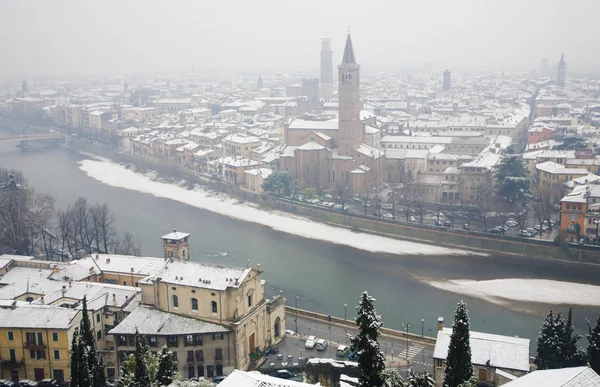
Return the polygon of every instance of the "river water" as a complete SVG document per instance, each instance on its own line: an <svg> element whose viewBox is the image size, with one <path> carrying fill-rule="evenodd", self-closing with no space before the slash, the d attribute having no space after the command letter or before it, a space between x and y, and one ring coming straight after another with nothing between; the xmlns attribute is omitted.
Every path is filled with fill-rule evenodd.
<svg viewBox="0 0 600 387"><path fill-rule="evenodd" d="M457 301L467 300L473 330L524 337L532 339L531 351L535 352L535 341L543 318L549 308L566 312L566 305L514 303L507 307L437 289L419 280L424 277L435 280L457 279L541 278L600 285L599 269L539 260L528 260L497 254L487 256L475 255L397 255L374 253L276 231L261 225L233 219L172 200L104 184L90 177L79 168L78 162L86 157L64 149L37 149L24 154L12 143L0 143L0 166L23 170L30 186L38 191L52 194L57 200L56 206L61 209L82 196L93 202L106 202L115 214L119 231L130 230L141 242L144 255L162 256L160 236L170 231L173 221L178 230L191 232L191 255L194 260L229 265L245 266L248 259L254 265L260 262L268 296L282 292L290 305L302 308L336 316L352 318L357 300L364 289L377 299L376 307L388 328L402 329L404 322L411 321L410 332L421 334L421 318L425 335L435 335L437 317L442 316L450 327ZM574 312L577 330L584 334L585 318L595 322L600 307L577 307ZM587 339L579 342L587 346Z"/></svg>

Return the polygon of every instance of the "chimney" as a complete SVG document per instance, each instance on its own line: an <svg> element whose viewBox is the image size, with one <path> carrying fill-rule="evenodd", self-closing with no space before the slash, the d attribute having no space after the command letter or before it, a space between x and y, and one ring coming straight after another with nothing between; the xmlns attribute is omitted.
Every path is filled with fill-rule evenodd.
<svg viewBox="0 0 600 387"><path fill-rule="evenodd" d="M72 286L72 281L73 280L69 279L69 288L73 287Z"/></svg>
<svg viewBox="0 0 600 387"><path fill-rule="evenodd" d="M131 267L131 273L134 273L134 269L135 268Z"/></svg>
<svg viewBox="0 0 600 387"><path fill-rule="evenodd" d="M437 324L438 328L438 332L439 331L443 330L444 326L444 318L442 317L438 317Z"/></svg>
<svg viewBox="0 0 600 387"><path fill-rule="evenodd" d="M110 264L111 260L110 257L107 257L106 260L106 264Z"/></svg>
<svg viewBox="0 0 600 387"><path fill-rule="evenodd" d="M250 260L247 260L247 264L246 268L250 268Z"/></svg>
<svg viewBox="0 0 600 387"><path fill-rule="evenodd" d="M260 271L260 265L261 267L260 263L257 263L257 270Z"/></svg>
<svg viewBox="0 0 600 387"><path fill-rule="evenodd" d="M100 255L96 254L95 259L98 260L99 260L99 256Z"/></svg>
<svg viewBox="0 0 600 387"><path fill-rule="evenodd" d="M64 298L66 291L66 285L63 285L62 288L62 295Z"/></svg>
<svg viewBox="0 0 600 387"><path fill-rule="evenodd" d="M89 268L89 274L94 274L95 270L94 272L94 267L93 266Z"/></svg>
<svg viewBox="0 0 600 387"><path fill-rule="evenodd" d="M113 305L116 305L116 295L114 292L112 296L113 301Z"/></svg>
<svg viewBox="0 0 600 387"><path fill-rule="evenodd" d="M58 268L58 265L54 265L53 268L53 273L57 273L61 270Z"/></svg>

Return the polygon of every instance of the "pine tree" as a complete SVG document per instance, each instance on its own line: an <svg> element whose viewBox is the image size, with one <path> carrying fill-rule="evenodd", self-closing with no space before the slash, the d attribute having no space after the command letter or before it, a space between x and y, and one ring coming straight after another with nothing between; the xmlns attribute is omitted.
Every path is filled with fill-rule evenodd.
<svg viewBox="0 0 600 387"><path fill-rule="evenodd" d="M131 382L130 387L150 387L150 379L146 362L146 355L148 351L148 346L144 337L139 335L136 329L135 338L135 342L136 350L134 354L135 362L135 368L133 378Z"/></svg>
<svg viewBox="0 0 600 387"><path fill-rule="evenodd" d="M382 373L385 368L385 356L381 351L378 341L379 331L382 324L381 317L377 315L374 305L375 299L365 291L362 294L359 306L356 307L358 316L355 321L358 327L358 335L351 339L351 349L357 353L358 361L358 366L361 372L359 379L359 387L381 387L383 383Z"/></svg>
<svg viewBox="0 0 600 387"><path fill-rule="evenodd" d="M434 387L435 382L432 376L428 372L426 368L422 373L415 373L412 368L409 371L409 380L408 387Z"/></svg>
<svg viewBox="0 0 600 387"><path fill-rule="evenodd" d="M122 364L120 370L120 374L119 381L118 385L127 387L130 386L136 368L135 355L131 353L128 358Z"/></svg>
<svg viewBox="0 0 600 387"><path fill-rule="evenodd" d="M466 303L461 300L458 304L455 314L448 352L446 360L446 366L444 378L444 386L452 387L456 387L465 382L469 381L473 375L473 369L471 361L470 336L469 331L470 325Z"/></svg>
<svg viewBox="0 0 600 387"><path fill-rule="evenodd" d="M158 357L158 369L156 377L156 380L160 385L167 386L171 384L175 377L176 363L174 359L173 354L166 346L163 346L160 351Z"/></svg>
<svg viewBox="0 0 600 387"><path fill-rule="evenodd" d="M87 298L85 295L82 301L82 317L79 330L79 340L82 344L82 352L80 352L81 364L85 364L87 372L87 376L81 382L81 387L105 387L106 383L106 380L104 372L104 362L99 359L96 348L96 344L95 333L90 320L87 307Z"/></svg>
<svg viewBox="0 0 600 387"><path fill-rule="evenodd" d="M383 387L405 387L406 385L404 380L397 369L387 368L382 373L383 383Z"/></svg>
<svg viewBox="0 0 600 387"><path fill-rule="evenodd" d="M70 357L71 361L70 364L71 376L70 383L70 387L77 387L81 385L80 377L80 365L79 342L79 337L78 328L75 328L73 334L71 346Z"/></svg>
<svg viewBox="0 0 600 387"><path fill-rule="evenodd" d="M587 349L587 354L589 365L596 373L600 374L600 313L599 315L596 324L593 328L589 321L587 321L589 333L587 337L589 343Z"/></svg>
<svg viewBox="0 0 600 387"><path fill-rule="evenodd" d="M583 336L575 333L575 328L572 319L572 308L569 308L568 317L565 323L563 337L564 353L562 357L564 359L563 368L568 367L576 367L585 365L587 361L585 352L577 345L578 340Z"/></svg>
<svg viewBox="0 0 600 387"><path fill-rule="evenodd" d="M537 341L537 354L534 362L539 370L563 368L565 351L564 349L565 323L559 312L555 317L551 309L543 322Z"/></svg>

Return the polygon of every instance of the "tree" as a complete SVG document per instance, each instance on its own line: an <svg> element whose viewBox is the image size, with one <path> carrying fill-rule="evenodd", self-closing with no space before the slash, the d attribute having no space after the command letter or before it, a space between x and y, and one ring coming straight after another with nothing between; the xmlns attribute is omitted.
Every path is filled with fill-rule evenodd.
<svg viewBox="0 0 600 387"><path fill-rule="evenodd" d="M383 383L383 387L405 387L406 385L404 380L401 376L398 370L389 368L382 372Z"/></svg>
<svg viewBox="0 0 600 387"><path fill-rule="evenodd" d="M578 340L583 336L575 333L575 329L572 318L572 308L569 308L568 317L565 323L563 331L564 355L563 355L565 367L578 367L586 364L586 354L577 344Z"/></svg>
<svg viewBox="0 0 600 387"><path fill-rule="evenodd" d="M473 376L473 367L471 361L470 336L469 331L470 325L466 303L461 300L458 304L456 309L450 342L446 362L446 366L444 378L444 385L450 387L457 387L461 384L470 380Z"/></svg>
<svg viewBox="0 0 600 387"><path fill-rule="evenodd" d="M385 355L381 352L378 340L382 323L381 318L376 312L374 305L375 299L366 292L362 293L360 304L356 307L358 316L355 321L358 327L358 335L351 338L351 347L358 355L358 366L361 372L359 379L359 387L379 387L383 386L383 378L382 373L385 368Z"/></svg>
<svg viewBox="0 0 600 387"><path fill-rule="evenodd" d="M564 321L559 312L555 317L552 310L550 310L543 323L537 339L537 353L534 362L539 370L552 369L563 368L564 360L562 357L564 352L563 348L564 332Z"/></svg>
<svg viewBox="0 0 600 387"><path fill-rule="evenodd" d="M587 338L589 343L587 349L587 353L588 361L590 366L595 372L600 374L600 313L593 329L589 321L587 321L588 325L588 333Z"/></svg>
<svg viewBox="0 0 600 387"><path fill-rule="evenodd" d="M497 183L497 188L498 196L503 197L509 202L513 202L520 196L522 196L529 187L529 180L523 158L517 154L506 154L497 166L495 176Z"/></svg>
<svg viewBox="0 0 600 387"><path fill-rule="evenodd" d="M83 351L79 355L82 360L81 367L87 367L87 373L89 376L89 387L104 387L106 384L104 373L104 364L99 358L96 349L96 342L94 329L92 327L87 308L87 298L85 295L82 302L82 318L79 330L80 333L79 340L82 345Z"/></svg>
<svg viewBox="0 0 600 387"><path fill-rule="evenodd" d="M75 328L73 333L71 346L70 361L70 368L71 372L70 387L77 387L81 386L80 370L81 362L79 350L79 337L78 328Z"/></svg>
<svg viewBox="0 0 600 387"><path fill-rule="evenodd" d="M123 238L114 242L114 250L116 254L128 255L139 256L141 255L141 245L139 240L135 239L130 231L126 231L123 235Z"/></svg>
<svg viewBox="0 0 600 387"><path fill-rule="evenodd" d="M493 201L494 196L495 198L494 188L491 184L485 183L479 183L475 188L475 198L481 221L484 225L484 232L488 233L487 232L488 224L488 214L491 208Z"/></svg>
<svg viewBox="0 0 600 387"><path fill-rule="evenodd" d="M347 201L352 197L353 193L350 187L341 183L337 183L339 184L336 184L335 189L336 199L340 202L338 203L342 206L342 210L346 205Z"/></svg>
<svg viewBox="0 0 600 387"><path fill-rule="evenodd" d="M433 378L426 369L421 373L415 373L412 368L409 371L409 380L408 387L434 387L435 383Z"/></svg>
<svg viewBox="0 0 600 387"><path fill-rule="evenodd" d="M293 179L290 173L286 171L275 171L268 176L263 182L262 187L265 191L273 192L279 195L283 195L290 196L293 180Z"/></svg>
<svg viewBox="0 0 600 387"><path fill-rule="evenodd" d="M131 380L130 387L150 387L150 379L148 367L146 361L146 356L148 352L148 347L146 341L144 337L139 335L138 331L136 329L135 338L135 345L136 349L134 354L135 366L133 376Z"/></svg>
<svg viewBox="0 0 600 387"><path fill-rule="evenodd" d="M135 372L136 365L135 356L134 354L130 354L127 360L122 363L120 370L120 374L119 381L118 385L126 387L130 386Z"/></svg>
<svg viewBox="0 0 600 387"><path fill-rule="evenodd" d="M159 385L167 386L171 384L175 377L176 363L174 359L173 354L166 346L163 346L160 351L158 355L158 368L156 376L156 380Z"/></svg>
<svg viewBox="0 0 600 387"><path fill-rule="evenodd" d="M581 137L577 136L564 136L559 139L563 143L552 148L555 150L584 150L588 149L588 145L585 139Z"/></svg>
<svg viewBox="0 0 600 387"><path fill-rule="evenodd" d="M540 187L535 188L533 193L534 207L534 213L540 225L542 225L544 221L548 221L548 226L551 226L549 221L554 208L553 194L551 189L547 187ZM542 230L540 228L540 239L542 235Z"/></svg>

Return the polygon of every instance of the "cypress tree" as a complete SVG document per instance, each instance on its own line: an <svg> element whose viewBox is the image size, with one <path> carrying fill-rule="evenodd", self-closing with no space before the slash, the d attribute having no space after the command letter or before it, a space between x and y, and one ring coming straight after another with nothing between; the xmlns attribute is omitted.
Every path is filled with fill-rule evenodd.
<svg viewBox="0 0 600 387"><path fill-rule="evenodd" d="M470 336L469 331L470 325L466 303L461 300L458 304L455 314L448 352L446 360L446 366L444 378L444 386L452 387L456 387L472 379L473 373L473 369L471 361Z"/></svg>
<svg viewBox="0 0 600 387"><path fill-rule="evenodd" d="M426 368L422 373L415 373L412 368L409 371L409 380L408 387L434 387L435 383L432 376L428 372Z"/></svg>
<svg viewBox="0 0 600 387"><path fill-rule="evenodd" d="M136 350L134 354L135 362L135 368L133 378L131 382L130 387L150 387L150 378L148 372L148 368L146 362L146 355L148 351L148 346L144 337L139 335L138 331L136 329L135 338L135 342Z"/></svg>
<svg viewBox="0 0 600 387"><path fill-rule="evenodd" d="M600 313L593 329L589 321L587 321L589 334L588 332L587 338L589 343L587 349L587 354L589 365L596 373L600 374Z"/></svg>
<svg viewBox="0 0 600 387"><path fill-rule="evenodd" d="M96 387L105 387L106 383L104 372L104 363L99 360L96 348L96 342L95 333L90 320L87 307L87 298L85 295L82 301L82 319L80 323L80 340L83 344L83 351L80 355L86 364L88 376L86 379L90 382L85 386Z"/></svg>
<svg viewBox="0 0 600 387"><path fill-rule="evenodd" d="M166 386L170 385L174 381L175 375L176 363L174 359L173 354L166 346L163 346L160 351L158 357L158 369L156 377L156 381L161 385Z"/></svg>
<svg viewBox="0 0 600 387"><path fill-rule="evenodd" d="M81 385L80 376L80 364L79 343L79 339L78 328L75 328L73 333L72 340L70 355L70 370L71 372L70 387L78 387Z"/></svg>
<svg viewBox="0 0 600 387"><path fill-rule="evenodd" d="M366 292L362 293L360 304L356 307L358 316L356 322L359 331L357 336L351 338L351 344L352 350L358 354L358 366L361 372L359 379L359 387L381 387L383 383L382 373L385 368L385 355L381 352L378 340L380 327L382 326L381 317L377 315L374 305L375 299Z"/></svg>
<svg viewBox="0 0 600 387"><path fill-rule="evenodd" d="M578 340L583 336L575 333L575 328L572 319L572 308L569 308L568 317L564 327L564 336L563 340L564 350L564 354L562 358L564 359L563 368L568 367L576 367L586 365L586 354L577 344Z"/></svg>
<svg viewBox="0 0 600 387"><path fill-rule="evenodd" d="M540 330L537 341L537 354L534 362L539 370L562 368L564 363L564 349L565 323L559 312L555 317L552 310L550 310L543 323Z"/></svg>

